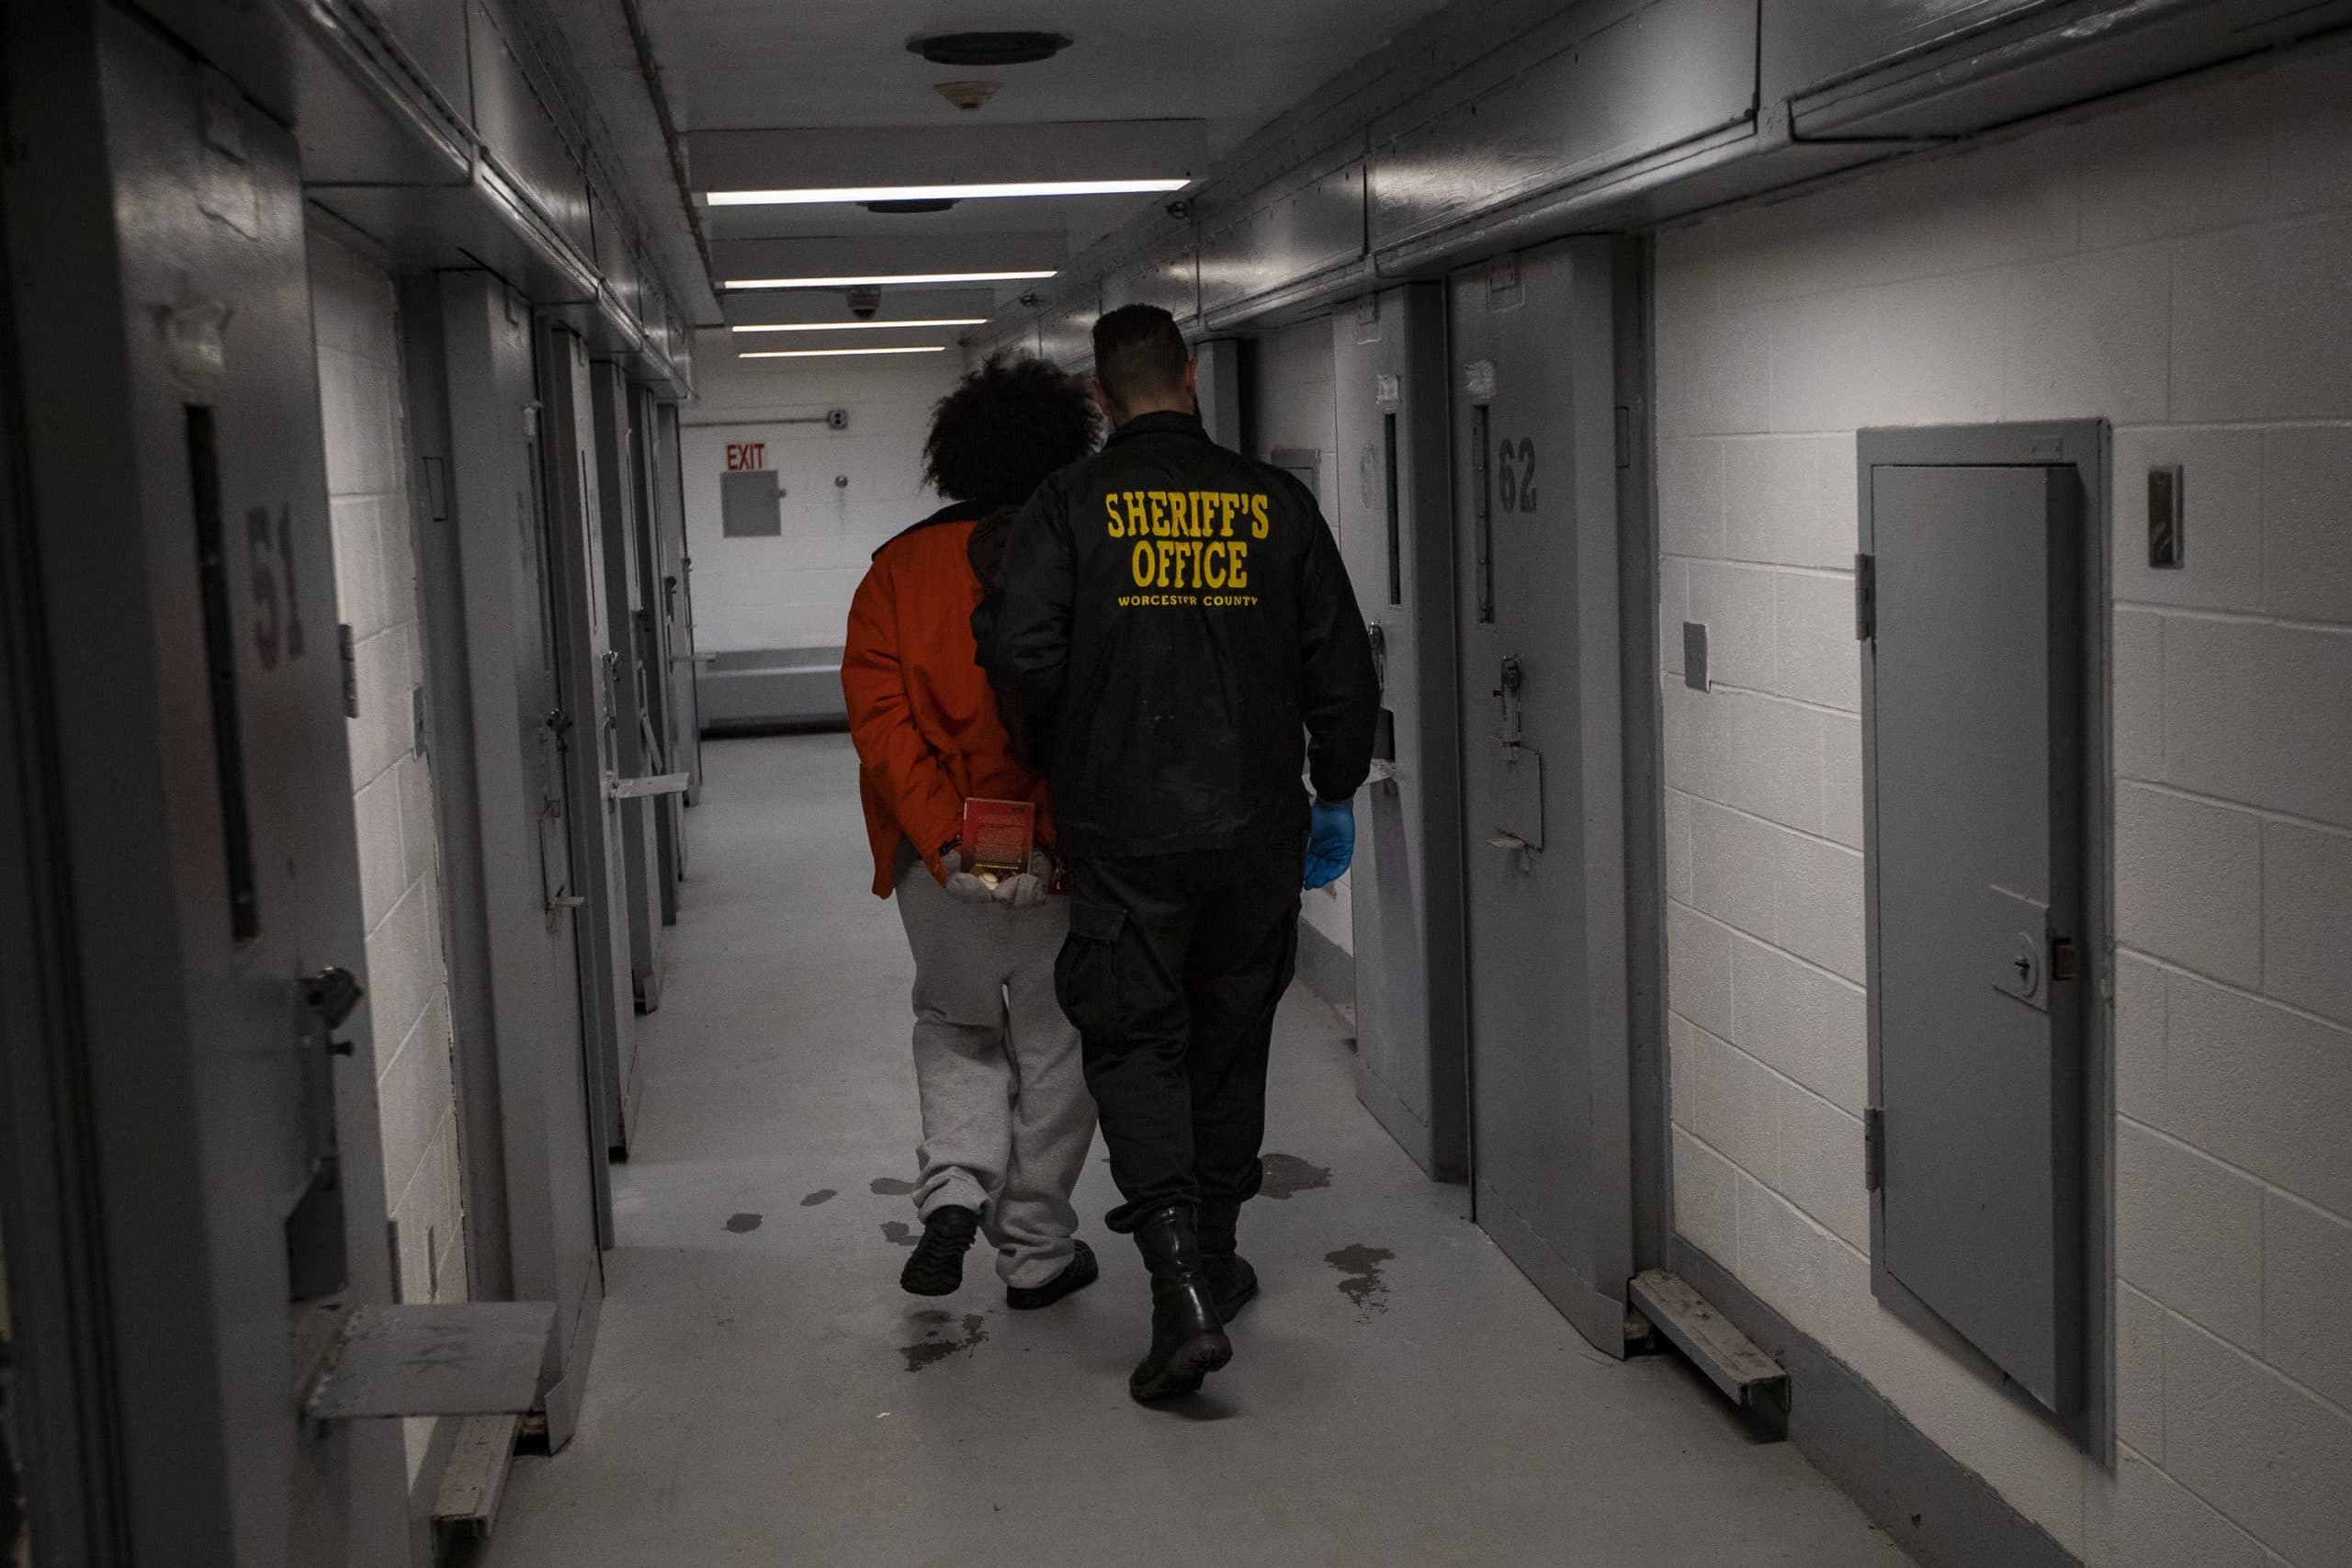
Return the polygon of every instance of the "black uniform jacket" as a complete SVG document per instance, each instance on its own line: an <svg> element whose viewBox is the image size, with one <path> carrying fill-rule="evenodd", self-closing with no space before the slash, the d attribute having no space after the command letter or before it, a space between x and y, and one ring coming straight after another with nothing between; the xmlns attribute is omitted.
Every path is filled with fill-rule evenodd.
<svg viewBox="0 0 2352 1568"><path fill-rule="evenodd" d="M1005 546L1001 585L974 616L980 654L1014 739L1051 779L1061 852L1077 858L1116 858L1256 845L1295 848L1309 819L1303 771L1324 799L1347 799L1367 776L1380 699L1368 636L1332 534L1309 491L1288 474L1216 446L1193 416L1157 412L1123 424L1101 452L1052 476L1013 520Z"/></svg>

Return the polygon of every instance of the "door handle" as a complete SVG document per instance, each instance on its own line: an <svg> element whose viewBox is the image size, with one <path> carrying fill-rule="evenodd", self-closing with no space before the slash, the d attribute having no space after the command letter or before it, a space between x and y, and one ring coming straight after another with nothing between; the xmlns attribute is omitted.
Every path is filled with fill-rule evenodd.
<svg viewBox="0 0 2352 1568"><path fill-rule="evenodd" d="M1487 841L1491 846L1515 855L1515 870L1523 874L1532 874L1535 848L1521 837L1505 831L1489 838Z"/></svg>
<svg viewBox="0 0 2352 1568"><path fill-rule="evenodd" d="M622 800L683 793L690 787L691 776L684 772L628 778L606 775L605 795L608 799Z"/></svg>
<svg viewBox="0 0 2352 1568"><path fill-rule="evenodd" d="M300 981L303 1004L317 1021L329 1055L351 1055L355 1049L352 1042L333 1040L333 1033L347 1020L366 993L365 988L348 970L331 964Z"/></svg>
<svg viewBox="0 0 2352 1568"><path fill-rule="evenodd" d="M1502 723L1501 742L1507 752L1515 753L1521 742L1522 729L1522 709L1521 692L1524 682L1523 667L1518 658L1506 656L1501 661L1494 694L1500 702Z"/></svg>

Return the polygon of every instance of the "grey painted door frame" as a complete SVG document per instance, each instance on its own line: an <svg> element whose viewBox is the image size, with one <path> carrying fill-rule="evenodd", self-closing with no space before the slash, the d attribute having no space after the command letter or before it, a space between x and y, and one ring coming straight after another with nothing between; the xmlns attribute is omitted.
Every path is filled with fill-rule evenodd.
<svg viewBox="0 0 2352 1568"><path fill-rule="evenodd" d="M45 532L36 525L42 477L25 447L34 381L62 333L20 356L13 286L0 317L0 1235L5 1235L11 1389L0 1484L20 1486L27 1529L56 1560L106 1568L130 1564L132 1546L125 1426L116 1381L108 1375L107 1298L111 1260L96 1217L105 1196L100 1151L107 1134L85 1069L107 1055L85 1039L69 824L52 660L77 652L49 637L40 558ZM28 266L9 251L9 231L25 226L21 202L42 199L62 173L36 159L11 169L0 189L0 275L15 284ZM23 57L13 28L7 39L8 100L34 112L49 107L21 89ZM61 84L86 85L83 49L42 62ZM44 229L61 216L77 231L89 214L42 209ZM95 413L114 388L63 413ZM44 28L51 48L64 41Z"/></svg>
<svg viewBox="0 0 2352 1568"><path fill-rule="evenodd" d="M28 694L40 757L36 906L47 926L45 1026L6 1051L11 1090L33 1066L60 1112L56 1143L28 1148L9 1116L11 1173L38 1154L83 1311L80 1344L104 1352L80 1432L57 1426L96 1489L71 1518L53 1513L63 1542L78 1529L96 1560L266 1568L295 1562L406 1562L406 1472L394 1423L306 1423L290 1372L340 1302L388 1303L391 1292L370 1020L364 999L334 1032L304 1006L302 979L331 964L366 975L298 154L293 136L242 99L233 84L123 13L98 5L52 4L6 13L6 103L35 134L13 134L6 180L18 529L10 628L40 645ZM136 227L117 223L123 186L145 192Z"/></svg>
<svg viewBox="0 0 2352 1568"><path fill-rule="evenodd" d="M1658 666L1659 544L1657 523L1653 279L1654 246L1646 235L1623 235L1611 241L1612 265L1620 629L1623 705L1628 1067L1634 1265L1636 1270L1669 1268L1673 1232L1669 1073L1667 1046L1663 705Z"/></svg>

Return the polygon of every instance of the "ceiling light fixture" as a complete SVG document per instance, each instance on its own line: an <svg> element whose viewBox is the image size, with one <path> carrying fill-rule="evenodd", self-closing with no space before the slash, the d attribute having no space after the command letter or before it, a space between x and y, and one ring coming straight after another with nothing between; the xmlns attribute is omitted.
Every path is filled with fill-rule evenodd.
<svg viewBox="0 0 2352 1568"><path fill-rule="evenodd" d="M1139 178L1127 179L968 183L843 187L816 187L707 191L703 199L710 207L923 201L1040 197L1077 197L1172 192L1190 185L1190 178Z"/></svg>
<svg viewBox="0 0 2352 1568"><path fill-rule="evenodd" d="M986 318L937 318L933 319L856 321L843 321L738 324L729 328L735 333L790 333L880 329L923 329L985 324Z"/></svg>
<svg viewBox="0 0 2352 1568"><path fill-rule="evenodd" d="M729 290L785 288L850 288L865 287L908 286L1008 282L1045 279L1055 276L1053 269L949 273L763 278L725 280L724 288Z"/></svg>
<svg viewBox="0 0 2352 1568"><path fill-rule="evenodd" d="M907 39L906 49L934 63L965 66L996 66L1034 62L1052 58L1075 41L1069 35L1039 30L991 30L917 35Z"/></svg>
<svg viewBox="0 0 2352 1568"><path fill-rule="evenodd" d="M774 358L923 354L944 352L946 345L918 345L914 346L892 346L749 351L740 354L739 358Z"/></svg>
<svg viewBox="0 0 2352 1568"><path fill-rule="evenodd" d="M934 84L933 90L958 109L968 112L979 109L1001 90L1001 84L986 80L956 80Z"/></svg>

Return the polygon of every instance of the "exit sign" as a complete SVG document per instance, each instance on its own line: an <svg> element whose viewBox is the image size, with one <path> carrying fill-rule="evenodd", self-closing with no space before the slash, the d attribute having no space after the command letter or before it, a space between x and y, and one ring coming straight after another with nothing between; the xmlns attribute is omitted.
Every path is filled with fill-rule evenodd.
<svg viewBox="0 0 2352 1568"><path fill-rule="evenodd" d="M727 467L729 471L761 470L765 468L764 443L729 443L727 447Z"/></svg>

